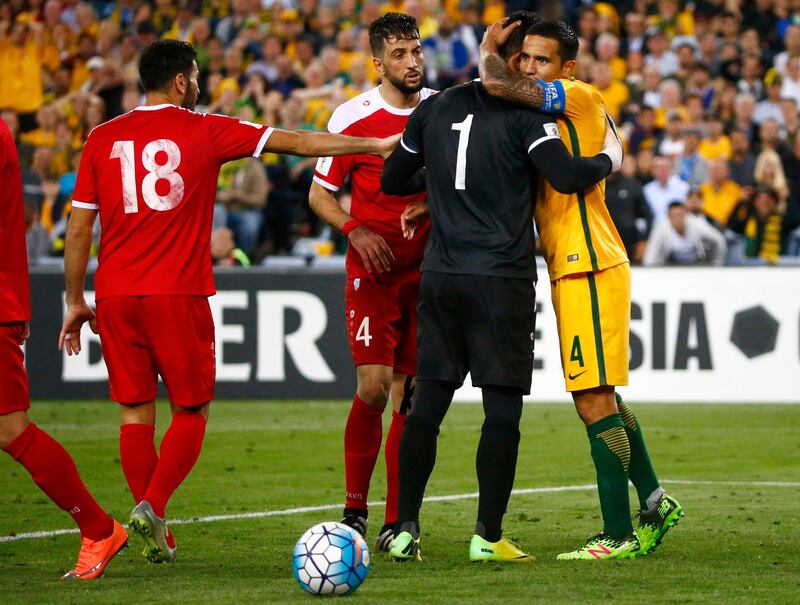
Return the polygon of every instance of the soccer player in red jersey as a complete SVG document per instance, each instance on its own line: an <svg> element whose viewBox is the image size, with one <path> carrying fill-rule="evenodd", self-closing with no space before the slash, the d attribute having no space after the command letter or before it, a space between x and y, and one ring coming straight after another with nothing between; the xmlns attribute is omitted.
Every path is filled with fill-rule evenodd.
<svg viewBox="0 0 800 605"><path fill-rule="evenodd" d="M218 115L203 115L193 111L198 94L196 54L190 44L173 40L156 41L141 54L140 77L146 93L146 104L92 130L86 142L73 196L73 209L66 238L65 259L67 309L58 345L72 355L80 352L80 329L87 320L100 335L109 377L111 399L120 404L120 461L136 504L129 525L145 539L145 557L154 563L175 560L175 545L164 520L167 502L198 460L215 383L214 326L207 298L215 292L210 251L213 206L220 165L229 160L258 155L265 151L316 157L352 153L388 153L396 141L359 138L324 133L290 132ZM94 221L99 211L102 234L95 282L97 317L84 300L84 281ZM154 443L156 382L159 374L166 385L172 409L172 420L157 454Z"/></svg>
<svg viewBox="0 0 800 605"><path fill-rule="evenodd" d="M387 487L385 522L377 538L377 549L387 551L391 545L397 513L398 452L416 368L416 310L420 278L420 266L428 234L429 224L420 227L412 239L404 239L399 217L408 204L425 199L425 193L409 196L387 196L379 189L383 159L368 154L319 159L310 193L310 206L321 218L348 237L349 243L346 260L347 278L345 295L347 332L357 376L357 389L348 417L344 436L346 497L343 522L365 535L367 530L367 496L371 478L383 439L382 414L390 397L393 410L385 448ZM374 65L381 78L381 85L353 98L336 109L328 124L329 132L358 136L384 137L402 133L410 115L419 102L436 92L422 87L423 54L415 18L400 13L387 13L369 25L369 33ZM333 196L350 176L352 205L345 211Z"/></svg>
<svg viewBox="0 0 800 605"><path fill-rule="evenodd" d="M23 199L19 161L13 138L5 122L0 120L0 223L3 233L0 239L0 331L0 447L27 470L36 484L62 509L70 513L80 529L82 545L76 567L64 575L63 579L90 579L100 576L109 562L127 543L127 532L102 509L87 490L71 457L62 446L30 420L27 411L30 407L28 378L23 362L24 356L21 346L29 335L30 295L23 212Z"/></svg>

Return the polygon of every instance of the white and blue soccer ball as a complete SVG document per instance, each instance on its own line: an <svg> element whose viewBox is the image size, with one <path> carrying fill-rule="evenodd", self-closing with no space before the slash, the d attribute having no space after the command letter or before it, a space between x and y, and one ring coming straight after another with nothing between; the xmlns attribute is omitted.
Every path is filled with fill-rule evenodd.
<svg viewBox="0 0 800 605"><path fill-rule="evenodd" d="M366 541L356 530L337 522L325 522L316 525L307 530L296 543L293 554L293 570L294 576L301 588L314 595L342 595L354 592L367 576L370 566L370 555Z"/></svg>

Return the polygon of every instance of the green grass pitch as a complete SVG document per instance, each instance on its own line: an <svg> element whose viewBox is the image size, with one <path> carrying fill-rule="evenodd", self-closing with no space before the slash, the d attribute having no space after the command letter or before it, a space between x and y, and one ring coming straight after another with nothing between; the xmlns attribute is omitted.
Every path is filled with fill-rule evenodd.
<svg viewBox="0 0 800 605"><path fill-rule="evenodd" d="M477 502L469 494L478 490L473 463L483 413L479 405L454 405L443 427L437 464L426 495L462 497L423 505L423 563L396 564L373 552L371 575L350 600L361 603L570 603L614 601L624 603L797 603L800 582L800 406L632 405L644 429L655 466L668 491L679 499L687 515L654 553L640 560L597 563L555 561L556 553L576 547L601 527L595 490L585 487L595 480L585 433L570 405L526 405L515 489L555 487L559 490L512 495L505 523L506 532L539 561L529 566L470 565L467 556ZM311 603L313 598L297 588L290 571L291 547L305 529L316 522L339 519L343 490L342 437L348 402L218 402L213 404L204 450L197 467L172 500L168 513L173 520L334 505L332 509L173 526L180 553L174 565L148 566L140 556L141 542L134 536L127 551L114 560L100 581L66 584L57 578L75 563L79 538L75 534L0 542L0 600L4 603ZM34 402L30 416L68 448L96 498L123 522L133 506L119 465L117 413L113 403ZM0 535L72 527L71 520L40 493L21 467L6 456L0 457ZM384 498L384 467L380 458L370 494L375 502ZM383 520L383 506L371 509L370 547ZM160 407L159 431L166 429L168 409Z"/></svg>

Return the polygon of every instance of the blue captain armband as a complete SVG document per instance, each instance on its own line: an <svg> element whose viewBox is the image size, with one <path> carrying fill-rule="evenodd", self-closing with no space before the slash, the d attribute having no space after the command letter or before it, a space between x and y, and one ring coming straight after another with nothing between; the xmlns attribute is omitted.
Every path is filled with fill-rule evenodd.
<svg viewBox="0 0 800 605"><path fill-rule="evenodd" d="M541 80L537 80L543 89L544 95L543 105L540 110L543 113L563 113L566 108L566 96L564 87L561 81L546 82Z"/></svg>

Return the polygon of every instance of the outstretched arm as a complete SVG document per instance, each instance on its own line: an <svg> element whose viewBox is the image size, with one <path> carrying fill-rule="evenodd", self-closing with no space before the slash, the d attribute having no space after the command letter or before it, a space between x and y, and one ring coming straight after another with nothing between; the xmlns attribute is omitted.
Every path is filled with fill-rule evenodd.
<svg viewBox="0 0 800 605"><path fill-rule="evenodd" d="M290 131L275 129L269 137L265 146L264 151L310 157L321 157L360 154L369 154L378 155L385 158L391 153L399 140L400 134L382 139L354 137L338 134L322 133L307 131Z"/></svg>

